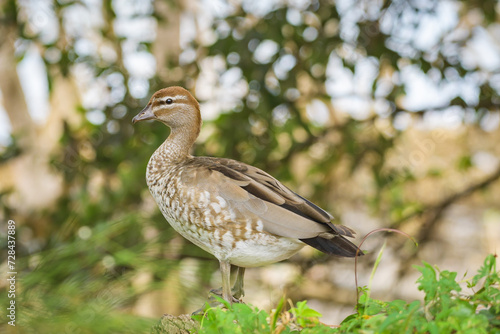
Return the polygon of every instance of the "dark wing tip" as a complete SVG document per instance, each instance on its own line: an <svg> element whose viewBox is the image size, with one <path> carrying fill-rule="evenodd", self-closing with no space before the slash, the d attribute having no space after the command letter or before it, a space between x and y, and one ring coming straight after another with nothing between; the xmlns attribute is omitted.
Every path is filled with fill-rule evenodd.
<svg viewBox="0 0 500 334"><path fill-rule="evenodd" d="M328 225L333 230L339 234L343 236L350 237L354 237L355 233L355 231L346 226L338 224L335 224L331 222L329 222Z"/></svg>
<svg viewBox="0 0 500 334"><path fill-rule="evenodd" d="M317 249L326 254L335 255L343 257L352 257L364 255L364 252L360 250L357 246L345 238L341 236L336 236L331 239L326 239L318 236L318 237L303 239L299 240Z"/></svg>

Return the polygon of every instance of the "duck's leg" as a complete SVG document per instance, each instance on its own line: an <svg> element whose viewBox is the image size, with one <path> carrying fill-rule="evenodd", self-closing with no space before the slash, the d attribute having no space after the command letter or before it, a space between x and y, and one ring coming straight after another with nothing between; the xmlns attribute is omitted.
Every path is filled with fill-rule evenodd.
<svg viewBox="0 0 500 334"><path fill-rule="evenodd" d="M231 264L227 261L222 261L221 259L220 263L220 267L222 279L222 298L231 304L233 303L233 297L231 292L230 279L230 274Z"/></svg>
<svg viewBox="0 0 500 334"><path fill-rule="evenodd" d="M232 303L237 303L241 302L240 298L244 296L244 288L243 290L244 276L245 268L240 267L236 267L237 269L237 274L234 286L233 287L230 292ZM223 295L225 280L227 280L227 286L230 286L230 270L231 266L229 263L225 264L220 260L220 267L222 279L222 287L217 289L210 290L210 293L221 297L226 300L228 300ZM228 274L225 273L228 266L227 271Z"/></svg>
<svg viewBox="0 0 500 334"><path fill-rule="evenodd" d="M239 299L244 296L244 278L245 268L241 267L237 267L237 276L232 290L232 294L234 298Z"/></svg>
<svg viewBox="0 0 500 334"><path fill-rule="evenodd" d="M236 291L234 297L230 285L230 276L231 264L227 261L219 261L222 280L222 287L218 289L212 289L210 292L209 298L207 302L203 307L196 311L191 314L195 315L202 314L206 311L207 307L225 307L222 303L215 299L214 295L222 297L223 299L231 304L236 303L242 303L239 299L243 294L243 280L244 268L238 267L238 272L237 277L233 291Z"/></svg>

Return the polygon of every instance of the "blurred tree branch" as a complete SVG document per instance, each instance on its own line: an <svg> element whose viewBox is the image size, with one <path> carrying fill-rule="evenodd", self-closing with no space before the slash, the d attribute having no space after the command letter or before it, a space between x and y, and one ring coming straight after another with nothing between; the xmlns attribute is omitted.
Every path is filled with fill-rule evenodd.
<svg viewBox="0 0 500 334"><path fill-rule="evenodd" d="M25 149L32 143L35 135L35 126L29 113L27 105L20 81L17 72L14 44L16 39L17 34L15 25L0 25L0 32L0 65L0 87L3 97L3 103L11 124L13 134L19 137L19 144Z"/></svg>
<svg viewBox="0 0 500 334"><path fill-rule="evenodd" d="M500 163L496 170L483 180L479 182L472 184L464 189L449 196L437 203L413 212L390 224L390 226L396 228L400 228L413 219L423 216L422 222L419 226L418 231L417 240L420 246L422 246L431 240L437 226L448 208L459 201L467 197L472 195L478 191L485 189L500 179ZM415 259L418 254L418 248L413 248L409 253L397 252L401 254L400 265L398 272L398 277L403 277L407 272L413 263L411 260ZM400 244L396 249L401 249L404 244Z"/></svg>
<svg viewBox="0 0 500 334"><path fill-rule="evenodd" d="M438 203L423 208L413 212L391 223L390 226L394 228L399 228L412 219L420 216L426 214L430 215L421 226L419 235L417 239L420 242L425 242L431 234L436 223L442 216L443 212L453 204L462 199L473 194L475 192L486 188L496 181L500 179L500 165L492 174L481 181L473 184L466 188L447 197Z"/></svg>
<svg viewBox="0 0 500 334"><path fill-rule="evenodd" d="M491 175L480 182L471 185L463 190L452 195L446 198L441 202L429 208L430 213L431 211L431 216L425 220L421 227L418 237L419 242L423 242L428 240L430 235L434 232L437 222L442 216L445 210L458 201L462 199L488 187L493 183L500 179L500 163L498 167Z"/></svg>

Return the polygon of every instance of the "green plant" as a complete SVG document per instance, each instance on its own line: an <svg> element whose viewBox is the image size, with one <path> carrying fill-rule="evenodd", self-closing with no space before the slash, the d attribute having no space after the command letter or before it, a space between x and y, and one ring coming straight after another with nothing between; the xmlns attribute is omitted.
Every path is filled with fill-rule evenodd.
<svg viewBox="0 0 500 334"><path fill-rule="evenodd" d="M247 304L236 304L230 305L221 299L220 302L224 304L226 308L215 307L207 309L203 316L195 316L196 319L200 321L201 327L198 333L202 334L225 333L271 333L275 334L304 333L324 333L317 330L329 330L330 328L324 325L319 322L320 313L310 308L305 301L298 302L296 307L291 307L289 311L284 311L285 299L282 297L276 309L270 314L251 305Z"/></svg>
<svg viewBox="0 0 500 334"><path fill-rule="evenodd" d="M345 319L338 330L344 332L374 331L380 333L500 333L500 292L499 287L500 281L499 274L496 269L496 260L494 255L489 255L484 262L477 275L467 282L468 288L472 289L472 294L463 294L462 289L456 279L458 273L445 270L441 271L427 263L415 268L423 274L417 281L419 289L425 293L424 302L417 301L407 302L400 300L385 302L369 298L368 289L362 289L362 293L357 306L357 313ZM484 281L483 285L479 290L474 291L480 281Z"/></svg>
<svg viewBox="0 0 500 334"><path fill-rule="evenodd" d="M244 304L236 304L230 305L222 299L216 297L226 308L222 309L217 307L209 308L205 313L201 319L201 327L199 333L233 333L237 334L242 333L258 333L269 332L269 325L266 319L268 315L266 312L250 305Z"/></svg>
<svg viewBox="0 0 500 334"><path fill-rule="evenodd" d="M458 273L445 270L441 271L427 263L415 267L422 275L417 281L419 289L426 293L423 302L417 300L409 302L397 300L387 302L370 298L368 288L364 287L360 288L360 296L356 308L357 312L347 317L338 327L329 327L319 321L320 313L308 307L306 301L299 302L288 311L284 310L285 303L283 298L278 304L276 309L269 314L250 305L240 304L226 305L227 309L217 308L209 308L202 318L200 333L206 334L221 333L263 333L278 334L297 333L310 334L333 333L428 333L432 334L453 333L500 333L500 277L496 267L496 255L489 255L473 278L466 280L468 288L473 292L465 295L456 279Z"/></svg>

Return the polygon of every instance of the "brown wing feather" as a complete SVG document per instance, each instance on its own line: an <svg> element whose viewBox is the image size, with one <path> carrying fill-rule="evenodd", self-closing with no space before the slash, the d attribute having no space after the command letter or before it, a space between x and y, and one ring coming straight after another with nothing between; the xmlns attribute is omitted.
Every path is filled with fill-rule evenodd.
<svg viewBox="0 0 500 334"><path fill-rule="evenodd" d="M348 257L352 257L359 253L357 247L343 236L353 237L354 232L345 226L333 224L330 220L334 218L323 210L309 201L299 196L268 174L254 167L233 160L202 157L191 158L187 163L191 168L187 168L182 178L185 183L207 191L215 197L220 196L225 200L234 217L234 221L228 223L246 222L249 218L255 222L262 222L263 230L274 235L298 239L307 244L325 253Z"/></svg>
<svg viewBox="0 0 500 334"><path fill-rule="evenodd" d="M333 217L328 213L313 203L295 193L281 183L269 174L255 167L230 159L202 157L197 157L195 161L197 165L205 167L213 171L217 171L238 184L239 187L255 197L253 200L259 199L276 205L281 209L279 217L273 215L273 219L266 219L268 224L265 226L274 226L270 232L275 234L280 235L280 231L286 233L279 229L287 227L294 229L292 225L298 225L303 224L303 227L311 228L317 225L327 227L327 229L321 228L319 230L329 230L335 234L351 237L354 237L354 231L349 228L342 225L331 223ZM227 185L219 189L226 192L232 187L227 189ZM268 209L268 215L276 210L272 209ZM313 228L312 231L317 232L319 228ZM276 224L278 220L282 224ZM300 239L301 236L294 236ZM320 224L311 224L312 222Z"/></svg>

